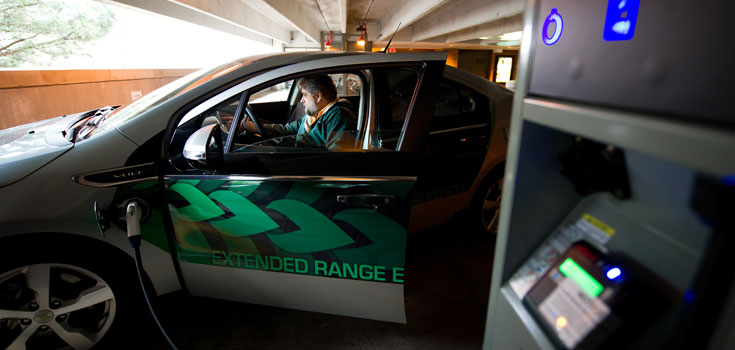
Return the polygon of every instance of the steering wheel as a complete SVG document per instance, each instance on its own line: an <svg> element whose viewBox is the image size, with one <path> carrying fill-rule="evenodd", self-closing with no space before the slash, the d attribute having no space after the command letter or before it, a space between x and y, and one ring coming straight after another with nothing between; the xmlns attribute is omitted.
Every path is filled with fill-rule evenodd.
<svg viewBox="0 0 735 350"><path fill-rule="evenodd" d="M220 116L220 111L216 111L215 115L214 116L219 127L225 135L228 135L229 134L229 130L226 125L223 121L221 115Z"/></svg>
<svg viewBox="0 0 735 350"><path fill-rule="evenodd" d="M257 131L258 134L262 135L262 129L260 124L258 120L255 116L254 110L250 107L249 103L245 108L245 117L243 121L243 122L247 122L248 119L250 119L255 127Z"/></svg>

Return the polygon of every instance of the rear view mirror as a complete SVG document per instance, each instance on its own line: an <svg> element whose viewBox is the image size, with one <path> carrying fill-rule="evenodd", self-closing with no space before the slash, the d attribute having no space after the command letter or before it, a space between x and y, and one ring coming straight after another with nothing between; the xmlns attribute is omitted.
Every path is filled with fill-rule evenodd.
<svg viewBox="0 0 735 350"><path fill-rule="evenodd" d="M194 166L198 168L209 169L215 168L221 161L223 156L222 136L217 123L202 127L191 135L187 140L184 146L183 155Z"/></svg>

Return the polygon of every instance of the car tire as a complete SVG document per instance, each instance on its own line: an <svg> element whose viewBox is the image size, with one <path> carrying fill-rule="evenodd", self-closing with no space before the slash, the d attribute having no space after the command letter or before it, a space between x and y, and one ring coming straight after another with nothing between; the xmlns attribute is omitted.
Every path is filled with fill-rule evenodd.
<svg viewBox="0 0 735 350"><path fill-rule="evenodd" d="M492 170L478 187L474 195L472 203L470 207L470 222L476 231L493 235L497 234L501 203L504 174L504 166L502 165Z"/></svg>
<svg viewBox="0 0 735 350"><path fill-rule="evenodd" d="M125 348L132 340L122 334L131 328L130 321L137 317L139 327L148 319L140 306L142 298L134 264L129 256L110 248L95 244L71 249L57 248L35 249L31 252L3 252L0 264L0 348L15 349L98 349Z"/></svg>

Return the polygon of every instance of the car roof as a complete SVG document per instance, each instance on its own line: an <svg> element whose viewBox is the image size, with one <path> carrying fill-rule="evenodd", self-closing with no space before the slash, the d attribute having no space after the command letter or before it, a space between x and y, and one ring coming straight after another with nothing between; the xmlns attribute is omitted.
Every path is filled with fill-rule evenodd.
<svg viewBox="0 0 735 350"><path fill-rule="evenodd" d="M367 55L372 53L362 52L332 52L320 51L318 52L286 52L270 53L244 57L232 61L226 64L229 65L238 65L241 67L237 70L245 70L253 64L257 62L272 63L271 67L275 68L283 65L300 63L331 57L339 57L359 55Z"/></svg>
<svg viewBox="0 0 735 350"><path fill-rule="evenodd" d="M273 59L277 59L287 57L298 57L300 62L302 62L329 57L330 57L372 54L368 52L360 52L314 51L309 52L276 52L250 56L246 56L233 61L238 63L247 64L259 61Z"/></svg>
<svg viewBox="0 0 735 350"><path fill-rule="evenodd" d="M283 67L295 64L301 64L322 59L329 59L347 57L364 56L370 56L375 59L375 63L382 61L391 56L397 55L406 56L425 56L427 52L420 52L389 54L377 52L341 52L315 51L313 52L305 52L271 53L245 57L228 62L213 69L209 69L209 78L203 77L204 82L201 85L197 84L190 89L194 95L200 95L216 87L225 85L229 82L239 80L247 76L252 76Z"/></svg>

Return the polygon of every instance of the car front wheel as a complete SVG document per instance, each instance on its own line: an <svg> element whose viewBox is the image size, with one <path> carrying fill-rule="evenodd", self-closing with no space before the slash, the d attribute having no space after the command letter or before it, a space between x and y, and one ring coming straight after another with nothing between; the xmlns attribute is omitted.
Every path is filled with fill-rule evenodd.
<svg viewBox="0 0 735 350"><path fill-rule="evenodd" d="M108 267L114 265L127 265L112 261L102 263L89 256L87 261L70 254L65 258L54 258L44 257L17 260L10 263L4 263L0 271L0 348L15 349L90 349L102 343L108 343L123 325L128 313L132 312L128 304L136 291L129 289L133 282L128 271L122 271L118 268Z"/></svg>

